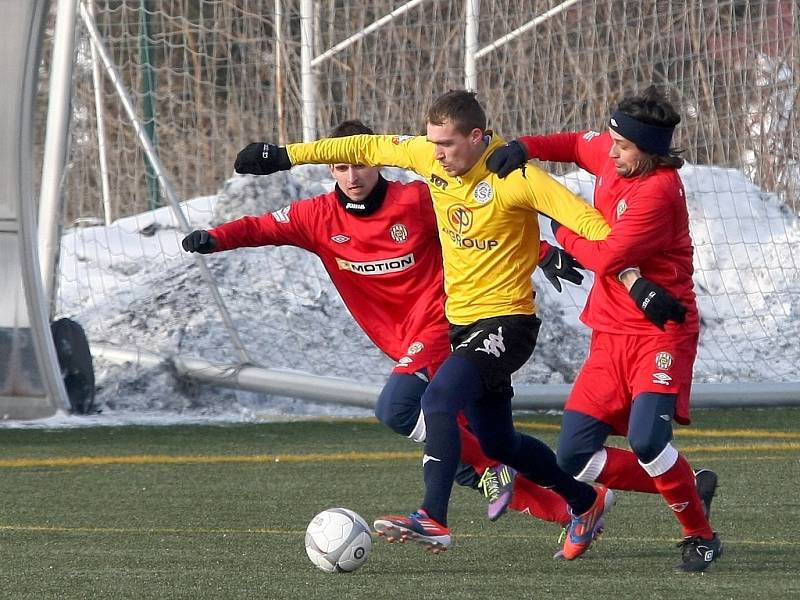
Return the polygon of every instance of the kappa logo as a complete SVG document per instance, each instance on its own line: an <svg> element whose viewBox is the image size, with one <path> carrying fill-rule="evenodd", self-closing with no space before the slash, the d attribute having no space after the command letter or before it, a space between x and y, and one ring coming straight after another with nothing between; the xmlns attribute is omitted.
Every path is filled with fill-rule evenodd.
<svg viewBox="0 0 800 600"><path fill-rule="evenodd" d="M482 204L486 204L492 199L493 195L493 188L489 183L485 181L481 181L476 187L473 193L473 197L477 203Z"/></svg>
<svg viewBox="0 0 800 600"><path fill-rule="evenodd" d="M460 344L456 347L459 348L468 347L468 346L472 340L483 332L482 328L481 330L478 330L472 334L465 340Z"/></svg>
<svg viewBox="0 0 800 600"><path fill-rule="evenodd" d="M659 385L669 386L672 380L671 376L665 373L659 373L653 373L653 379L652 383L661 384Z"/></svg>
<svg viewBox="0 0 800 600"><path fill-rule="evenodd" d="M390 229L390 235L395 242L400 243L405 242L408 238L408 231L405 225L401 224L393 224Z"/></svg>
<svg viewBox="0 0 800 600"><path fill-rule="evenodd" d="M291 206L286 207L282 208L271 213L276 222L281 223L287 223L290 221L289 214Z"/></svg>
<svg viewBox="0 0 800 600"><path fill-rule="evenodd" d="M506 351L502 334L502 325L498 329L497 334L491 333L483 340L483 348L475 348L475 351L487 353L499 358L501 353Z"/></svg>
<svg viewBox="0 0 800 600"><path fill-rule="evenodd" d="M623 197L618 203L616 207L616 216L618 220L626 211L628 207L626 201Z"/></svg>
<svg viewBox="0 0 800 600"><path fill-rule="evenodd" d="M343 244L347 242L351 239L350 237L343 234L338 234L336 235L331 237L330 239L334 242L339 244Z"/></svg>

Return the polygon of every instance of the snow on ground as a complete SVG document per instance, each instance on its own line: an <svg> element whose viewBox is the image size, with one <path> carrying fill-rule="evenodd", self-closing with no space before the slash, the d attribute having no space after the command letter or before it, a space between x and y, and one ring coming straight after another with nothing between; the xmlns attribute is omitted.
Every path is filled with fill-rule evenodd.
<svg viewBox="0 0 800 600"><path fill-rule="evenodd" d="M738 172L723 168L686 165L681 172L686 188L695 245L695 282L704 324L695 380L706 382L757 381L797 381L795 366L800 360L800 230L797 219L772 195L763 193ZM109 226L72 229L62 237L58 313L82 323L92 344L149 351L165 357L183 354L225 364L241 362L195 260L180 249L181 232L169 207L121 219ZM285 368L373 383L383 382L393 363L377 351L349 317L317 258L297 248L240 249L207 257L208 264L251 362L265 367ZM98 415L78 417L58 416L28 425L45 427L96 424L200 422L246 422L323 415L369 415L369 411L181 381L169 366L150 368L95 359ZM519 383L560 383L572 381L586 353L589 332L577 319L593 277L588 273L582 286L566 285L565 293L557 294L538 271L534 276L543 325L535 356L514 378ZM215 196L194 198L181 207L194 228L205 228L247 214L261 214L284 206L292 200L328 191L333 186L325 166L306 166L268 177L234 176ZM586 199L592 198L593 177L579 171L557 178ZM407 180L413 176L396 169L386 169L387 177ZM549 240L549 224L542 218L543 237Z"/></svg>

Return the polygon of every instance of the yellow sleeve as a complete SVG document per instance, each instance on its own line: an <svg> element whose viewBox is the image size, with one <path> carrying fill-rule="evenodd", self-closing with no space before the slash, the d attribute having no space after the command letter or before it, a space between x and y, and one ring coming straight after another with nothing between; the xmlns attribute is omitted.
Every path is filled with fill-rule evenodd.
<svg viewBox="0 0 800 600"><path fill-rule="evenodd" d="M346 137L322 139L314 142L289 144L286 148L292 165L307 164L330 164L335 163L358 164L373 166L394 166L412 170L426 177L429 173L433 152L425 137L419 136L375 135L355 135Z"/></svg>
<svg viewBox="0 0 800 600"><path fill-rule="evenodd" d="M528 164L525 168L524 177L519 169L505 179L510 183L515 182L527 202L538 212L551 218L587 239L592 240L602 240L606 238L611 229L601 213L538 167ZM516 173L516 179L511 179Z"/></svg>

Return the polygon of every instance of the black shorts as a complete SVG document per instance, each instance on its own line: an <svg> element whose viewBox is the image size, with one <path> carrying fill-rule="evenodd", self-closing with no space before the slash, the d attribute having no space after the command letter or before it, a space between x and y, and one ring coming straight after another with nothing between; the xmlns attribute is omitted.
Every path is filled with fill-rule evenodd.
<svg viewBox="0 0 800 600"><path fill-rule="evenodd" d="M538 336L541 320L535 315L510 315L482 319L468 325L450 325L450 340L453 354L465 358L478 367L489 392L503 393L511 391L511 374L518 370L532 356Z"/></svg>

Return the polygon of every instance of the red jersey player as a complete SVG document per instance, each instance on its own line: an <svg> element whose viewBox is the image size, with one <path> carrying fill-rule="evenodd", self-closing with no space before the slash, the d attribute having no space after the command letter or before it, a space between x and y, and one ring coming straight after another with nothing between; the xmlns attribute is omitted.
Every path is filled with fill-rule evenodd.
<svg viewBox="0 0 800 600"><path fill-rule="evenodd" d="M502 176L525 164L529 158L575 163L596 176L594 204L611 226L611 231L603 241L589 241L554 222L555 238L583 265L597 274L581 318L593 331L589 353L565 406L557 453L560 466L580 480L600 482L612 488L661 494L680 522L683 532L682 559L675 569L690 572L703 571L722 554L722 543L709 524L708 515L717 477L706 469L695 475L686 460L672 444L672 419L687 425L690 419L689 400L699 333L699 318L693 286L693 251L684 189L677 171L684 161L671 146L673 129L681 121L673 106L652 86L640 96L625 98L611 116L607 133L583 132L521 137L498 150L489 162L489 168ZM610 434L626 435L633 452L603 445ZM633 283L638 275L625 268L636 264L643 278Z"/></svg>
<svg viewBox="0 0 800 600"><path fill-rule="evenodd" d="M376 402L376 417L391 429L421 443L426 439L425 421L420 410L422 394L433 375L450 353L444 294L441 250L428 186L419 181L406 184L384 180L379 168L335 163L329 167L336 184L333 192L292 203L288 207L260 216L247 216L209 230L192 232L182 242L186 251L205 253L223 251L245 246L292 245L317 254L354 319L377 347L397 363ZM489 500L488 517L494 521L509 507L564 526L570 519L566 504L560 496L516 475L511 468L486 458L473 434L461 424L462 463L457 480L464 485L482 488ZM560 289L559 277L577 284L583 277L574 267L574 261L558 259L563 250L543 244L541 254L550 266L544 269L549 280ZM359 121L346 121L333 130L331 138L373 132Z"/></svg>

